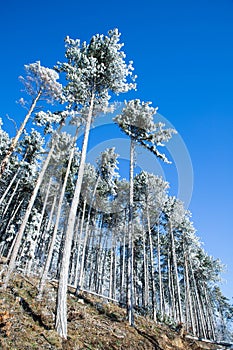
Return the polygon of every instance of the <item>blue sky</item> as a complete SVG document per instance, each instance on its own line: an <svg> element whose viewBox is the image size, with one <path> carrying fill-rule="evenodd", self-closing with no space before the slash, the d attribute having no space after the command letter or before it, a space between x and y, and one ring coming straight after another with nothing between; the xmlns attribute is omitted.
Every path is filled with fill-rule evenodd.
<svg viewBox="0 0 233 350"><path fill-rule="evenodd" d="M152 101L154 106L158 106L161 114L175 126L186 145L192 161L194 176L194 184L190 208L195 226L207 252L215 257L219 257L228 267L228 271L223 277L228 281L222 285L223 292L231 299L233 295L233 260L232 255L233 237L232 233L233 195L232 135L233 131L233 0L177 0L146 0L142 2L128 1L92 1L84 2L72 0L61 2L52 0L36 2L25 0L17 1L0 2L0 31L1 45L0 66L1 88L1 103L0 114L3 118L7 113L19 123L22 119L24 112L15 102L21 95L21 86L16 77L23 74L23 65L38 60L45 66L52 67L58 60L62 61L64 56L64 39L66 35L88 41L94 33L106 33L110 28L118 27L121 32L127 58L134 60L135 72L138 76L138 88L136 93L130 93L127 98L139 98L146 101ZM7 121L7 127L13 130L13 126Z"/></svg>

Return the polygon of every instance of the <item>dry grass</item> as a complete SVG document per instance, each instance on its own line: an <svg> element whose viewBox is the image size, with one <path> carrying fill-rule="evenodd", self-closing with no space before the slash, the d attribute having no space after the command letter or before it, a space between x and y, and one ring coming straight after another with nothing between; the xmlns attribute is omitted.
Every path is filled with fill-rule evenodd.
<svg viewBox="0 0 233 350"><path fill-rule="evenodd" d="M99 350L113 350L117 349L126 350L182 350L191 349L195 350L214 349L219 349L219 347L209 344L184 339L165 325L157 324L147 318L136 316L135 323L135 328L130 327L127 322L125 310L112 303L108 303L98 298L86 293L80 294L78 298L73 295L71 290L68 296L68 331L69 335L67 341L62 341L58 336L54 329L56 290L56 285L48 283L44 294L42 300L37 300L37 282L34 278L29 280L19 275L15 275L14 281L11 282L6 292L0 292L0 349L7 350L34 350L53 349L76 350L80 349Z"/></svg>

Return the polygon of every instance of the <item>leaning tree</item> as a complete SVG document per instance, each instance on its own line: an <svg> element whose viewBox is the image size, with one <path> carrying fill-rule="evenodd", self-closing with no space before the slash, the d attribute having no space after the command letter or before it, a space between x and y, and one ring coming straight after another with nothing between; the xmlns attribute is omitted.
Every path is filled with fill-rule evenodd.
<svg viewBox="0 0 233 350"><path fill-rule="evenodd" d="M15 136L12 140L10 146L7 151L0 165L0 179L5 170L10 157L14 150L23 132L25 127L28 122L34 111L38 101L42 99L48 103L52 103L56 100L61 101L63 100L62 89L62 85L59 83L57 81L59 77L58 73L53 69L51 69L41 66L40 61L24 66L27 74L26 77L20 77L20 79L23 83L25 87L26 92L32 97L32 101L27 113L22 123Z"/></svg>

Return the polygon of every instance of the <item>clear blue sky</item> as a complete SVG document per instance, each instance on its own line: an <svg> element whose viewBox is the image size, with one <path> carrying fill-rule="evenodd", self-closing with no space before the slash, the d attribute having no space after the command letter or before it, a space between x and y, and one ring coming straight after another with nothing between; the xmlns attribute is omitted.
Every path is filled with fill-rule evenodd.
<svg viewBox="0 0 233 350"><path fill-rule="evenodd" d="M229 281L221 287L230 299L233 295L233 256L232 252L233 242L232 228L233 206L233 165L232 161L233 137L233 0L177 0L111 1L80 1L76 0L60 1L49 0L45 1L14 0L0 2L0 27L1 49L0 61L1 95L0 116L8 114L20 123L24 112L14 102L20 98L20 84L17 77L23 74L23 65L38 60L45 66L51 67L59 60L64 60L64 44L63 40L66 35L88 41L94 33L106 33L110 28L118 27L121 33L128 59L133 59L136 73L138 77L138 92L129 96L152 101L154 106L159 106L159 112L173 124L185 142L192 160L194 172L194 187L190 209L193 214L193 220L206 250L210 254L221 259L228 267L228 273L223 276Z"/></svg>

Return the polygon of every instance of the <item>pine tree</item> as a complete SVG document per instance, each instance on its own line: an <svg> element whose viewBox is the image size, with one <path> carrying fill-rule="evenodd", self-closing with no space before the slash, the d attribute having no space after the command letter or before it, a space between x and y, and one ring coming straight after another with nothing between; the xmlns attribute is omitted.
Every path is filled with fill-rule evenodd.
<svg viewBox="0 0 233 350"><path fill-rule="evenodd" d="M134 151L135 143L139 144L150 151L163 161L168 162L167 157L158 150L157 146L163 146L165 145L161 142L168 141L176 131L172 129L163 129L164 124L160 123L155 123L153 119L157 109L150 106L150 103L146 102L141 102L137 99L127 102L120 115L116 116L114 120L125 133L129 136L131 141L130 146L130 175L129 173L130 183L129 208L128 241L129 241L128 256L128 317L130 325L134 326L133 311L134 298L133 293L133 219L133 179L134 157ZM156 321L156 310L154 306L154 318ZM152 255L151 260L152 262Z"/></svg>
<svg viewBox="0 0 233 350"><path fill-rule="evenodd" d="M59 71L65 72L68 83L65 89L67 98L71 107L78 111L81 106L86 108L86 122L77 181L68 220L60 272L56 316L56 328L59 335L66 339L67 337L67 311L66 298L68 278L69 263L73 233L75 224L75 219L78 206L82 183L87 149L88 140L92 119L95 113L95 109L102 109L107 106L110 97L109 92L117 93L126 92L136 87L135 84L128 82L127 78L132 76L132 63L125 64L125 54L121 49L123 44L119 44L120 35L117 29L108 32L108 36L98 34L93 37L88 45L85 41L81 46L79 40L74 40L67 37L66 42L67 47L66 52L66 56L69 62L59 65ZM83 109L81 114L85 115Z"/></svg>
<svg viewBox="0 0 233 350"><path fill-rule="evenodd" d="M36 181L25 212L22 221L18 230L16 238L12 252L9 261L7 272L4 280L3 287L6 290L11 275L15 267L15 264L22 240L25 229L35 202L41 185L43 180L48 166L55 148L56 141L56 137L57 133L55 132L52 138L51 145L47 156L42 165L42 167L39 173ZM63 118L62 117L58 130L58 134L63 124Z"/></svg>
<svg viewBox="0 0 233 350"><path fill-rule="evenodd" d="M49 104L56 100L62 101L62 85L59 83L57 81L59 77L58 73L51 69L41 66L39 61L29 65L25 65L25 69L27 74L26 78L20 77L25 87L26 92L33 98L29 109L27 114L24 119L16 135L11 142L11 144L4 157L0 165L0 179L5 170L10 157L13 152L22 133L38 102L41 98L45 99Z"/></svg>

